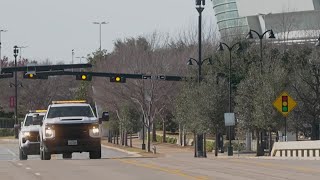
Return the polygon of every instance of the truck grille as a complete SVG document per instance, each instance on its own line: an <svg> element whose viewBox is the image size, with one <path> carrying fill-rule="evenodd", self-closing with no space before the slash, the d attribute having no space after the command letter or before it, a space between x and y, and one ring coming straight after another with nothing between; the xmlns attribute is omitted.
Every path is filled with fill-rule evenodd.
<svg viewBox="0 0 320 180"><path fill-rule="evenodd" d="M39 142L39 132L30 132L30 135L27 139L31 142Z"/></svg>
<svg viewBox="0 0 320 180"><path fill-rule="evenodd" d="M55 124L54 127L55 132L55 136L56 138L67 139L77 139L88 138L89 136L89 125L91 124Z"/></svg>

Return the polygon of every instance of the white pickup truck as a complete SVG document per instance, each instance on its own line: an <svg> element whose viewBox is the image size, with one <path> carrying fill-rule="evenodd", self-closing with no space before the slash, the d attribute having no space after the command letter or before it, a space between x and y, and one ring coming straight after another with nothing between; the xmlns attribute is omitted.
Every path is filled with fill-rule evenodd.
<svg viewBox="0 0 320 180"><path fill-rule="evenodd" d="M89 152L90 159L101 159L101 121L108 121L109 116L108 112L104 112L101 118L96 117L90 105L82 101L54 101L48 108L40 129L40 156L42 160L51 160L51 154L62 154L64 159L67 158L72 158L72 152Z"/></svg>
<svg viewBox="0 0 320 180"><path fill-rule="evenodd" d="M36 110L34 111L29 111L26 115L23 122L21 124L21 129L19 135L19 159L22 160L27 160L29 154L30 155L36 155L40 154L40 143L39 130L41 122L42 121L44 116L45 116L46 110Z"/></svg>

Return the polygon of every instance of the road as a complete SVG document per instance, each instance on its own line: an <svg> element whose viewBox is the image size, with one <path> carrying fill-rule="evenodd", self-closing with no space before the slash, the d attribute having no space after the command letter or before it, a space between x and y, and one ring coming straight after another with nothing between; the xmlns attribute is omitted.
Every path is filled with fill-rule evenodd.
<svg viewBox="0 0 320 180"><path fill-rule="evenodd" d="M135 157L131 154L103 147L101 160L90 160L87 153L74 153L73 159L68 160L64 160L59 156L53 156L51 161L41 161L38 156L32 156L26 161L19 161L17 156L18 152L17 142L13 141L5 142L0 139L0 180L55 180L74 179L78 180L99 179L132 179L143 180L148 179L157 180L172 179L179 180L186 179L203 180L208 179L229 180L238 179L236 180L265 179L299 179L318 180L320 176L320 161L304 160L275 160L252 158L239 158L235 157L231 158L225 157L215 158L211 155L206 158L193 158L191 153L174 153L168 154L164 157L153 158L139 157Z"/></svg>

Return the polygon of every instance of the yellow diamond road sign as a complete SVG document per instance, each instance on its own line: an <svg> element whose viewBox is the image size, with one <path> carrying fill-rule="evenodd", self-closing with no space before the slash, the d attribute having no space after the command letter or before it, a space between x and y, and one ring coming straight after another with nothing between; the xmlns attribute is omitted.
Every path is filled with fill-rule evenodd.
<svg viewBox="0 0 320 180"><path fill-rule="evenodd" d="M287 116L295 107L297 104L288 94L287 92L283 92L273 103L273 105L283 116Z"/></svg>

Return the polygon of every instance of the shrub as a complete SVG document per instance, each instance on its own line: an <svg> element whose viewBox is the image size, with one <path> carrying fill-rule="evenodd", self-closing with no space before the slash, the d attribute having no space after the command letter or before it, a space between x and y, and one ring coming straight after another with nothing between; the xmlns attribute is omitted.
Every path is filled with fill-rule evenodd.
<svg viewBox="0 0 320 180"><path fill-rule="evenodd" d="M157 142L161 142L162 144L163 140L163 137L159 135L156 135L156 140Z"/></svg>
<svg viewBox="0 0 320 180"><path fill-rule="evenodd" d="M14 129L12 128L0 128L0 137L9 136L14 136Z"/></svg>
<svg viewBox="0 0 320 180"><path fill-rule="evenodd" d="M215 148L215 142L213 141L206 141L206 152L212 152Z"/></svg>

